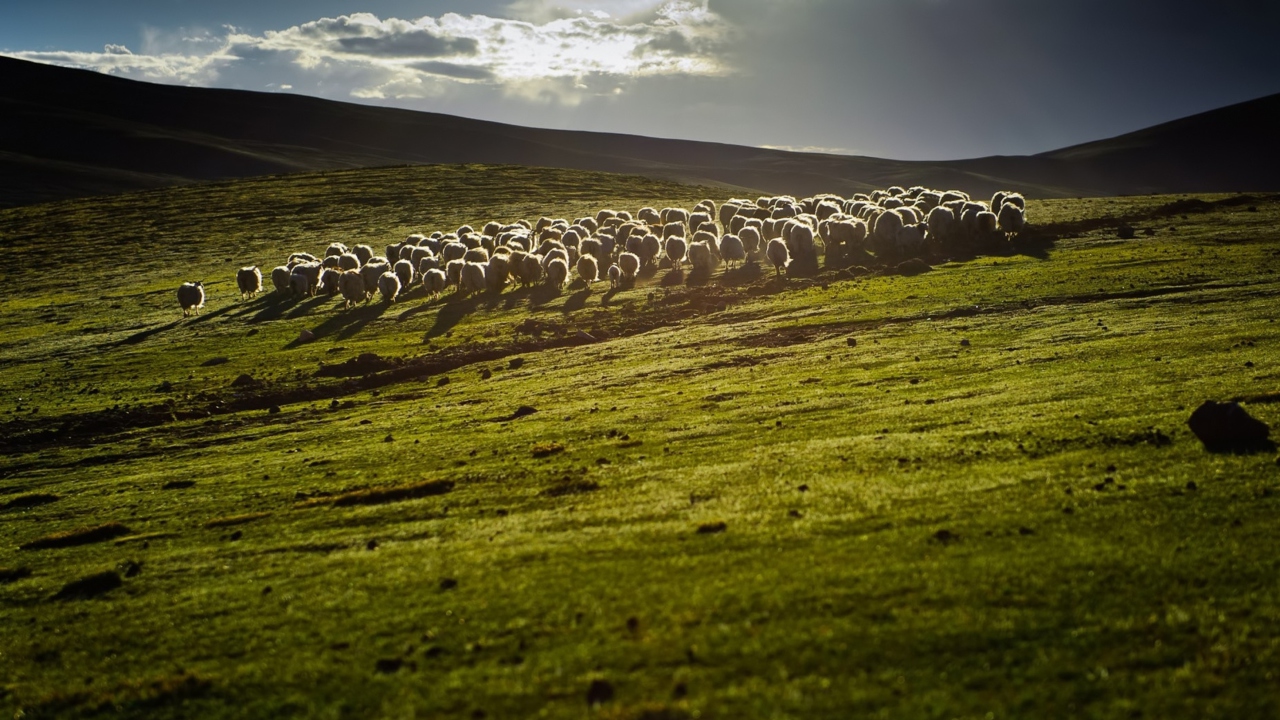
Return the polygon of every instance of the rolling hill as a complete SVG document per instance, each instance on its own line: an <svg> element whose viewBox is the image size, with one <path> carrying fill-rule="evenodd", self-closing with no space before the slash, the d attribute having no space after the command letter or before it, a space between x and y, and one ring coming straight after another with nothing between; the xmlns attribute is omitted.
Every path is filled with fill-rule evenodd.
<svg viewBox="0 0 1280 720"><path fill-rule="evenodd" d="M529 128L439 114L358 105L294 95L160 85L0 57L0 207L216 180L329 169L416 164L486 163L606 171L733 188L800 194L827 191L847 193L898 183L954 187L985 195L1001 187L1017 187L1033 197L1055 197L1280 189L1280 142L1270 130L1280 123L1280 95L1265 97L1109 139L1033 156L994 157L942 162L920 162L788 152L722 144L611 134Z"/></svg>

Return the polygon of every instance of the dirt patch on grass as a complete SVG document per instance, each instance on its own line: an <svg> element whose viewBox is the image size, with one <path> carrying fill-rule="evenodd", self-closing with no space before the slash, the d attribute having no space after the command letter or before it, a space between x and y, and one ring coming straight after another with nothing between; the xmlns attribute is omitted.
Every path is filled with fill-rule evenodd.
<svg viewBox="0 0 1280 720"><path fill-rule="evenodd" d="M35 507L51 503L61 499L58 495L50 493L29 493L22 495L16 496L12 498L0 505L0 509L17 509Z"/></svg>
<svg viewBox="0 0 1280 720"><path fill-rule="evenodd" d="M600 484L594 481L585 479L574 479L565 478L563 481L541 492L540 494L547 497L560 497L574 495L584 494L597 491L601 489Z"/></svg>
<svg viewBox="0 0 1280 720"><path fill-rule="evenodd" d="M349 492L333 496L312 498L296 504L294 508L304 508L322 506L344 507L385 504L445 494L453 490L456 484L450 480L433 480L406 485L371 488Z"/></svg>
<svg viewBox="0 0 1280 720"><path fill-rule="evenodd" d="M132 712L153 710L209 695L214 689L213 680L191 673L144 680L125 681L108 691L97 692L85 690L53 694L22 708L20 712L30 717L85 716L100 714L128 714Z"/></svg>
<svg viewBox="0 0 1280 720"><path fill-rule="evenodd" d="M219 528L240 525L249 523L269 517L273 514L269 512L260 512L217 518L210 520L204 524L204 528Z"/></svg>
<svg viewBox="0 0 1280 720"><path fill-rule="evenodd" d="M117 522L113 522L92 527L82 528L44 536L20 545L20 549L26 550L60 548L89 544L108 541L132 533L127 527Z"/></svg>

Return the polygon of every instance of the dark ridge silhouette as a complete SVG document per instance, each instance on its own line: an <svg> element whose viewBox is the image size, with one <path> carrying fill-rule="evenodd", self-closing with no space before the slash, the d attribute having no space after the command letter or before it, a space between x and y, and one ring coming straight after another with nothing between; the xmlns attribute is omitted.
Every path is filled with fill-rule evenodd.
<svg viewBox="0 0 1280 720"><path fill-rule="evenodd" d="M1113 138L1033 156L1002 156L953 161L926 162L788 152L722 144L614 134L536 129L438 114L352 104L296 95L150 84L97 73L0 57L0 207L216 180L306 171L410 164L459 163L504 164L606 171L723 186L730 190L809 194L826 191L848 193L896 184L959 188L981 197L1003 188L1015 188L1035 197L1280 190L1280 95L1268 96Z"/></svg>

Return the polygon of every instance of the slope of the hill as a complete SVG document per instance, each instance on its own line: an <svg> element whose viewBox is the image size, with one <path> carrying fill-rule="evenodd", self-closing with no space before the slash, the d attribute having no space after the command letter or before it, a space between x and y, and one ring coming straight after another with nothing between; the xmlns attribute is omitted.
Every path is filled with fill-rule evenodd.
<svg viewBox="0 0 1280 720"><path fill-rule="evenodd" d="M312 170L431 163L491 163L635 173L675 181L802 195L820 191L848 193L896 184L959 188L981 196L1011 186L1037 198L1141 193L1280 189L1280 156L1272 129L1280 120L1280 95L1256 100L1115 139L1032 157L997 157L945 162L907 162L873 158L794 153L721 144L613 134L535 129L444 115L352 104L293 95L159 85L0 57L0 207L203 181Z"/></svg>
<svg viewBox="0 0 1280 720"><path fill-rule="evenodd" d="M1270 718L1280 715L1280 557L1274 552L1280 487L1274 444L1208 453L1184 425L1201 400L1237 397L1262 421L1279 424L1280 201L1273 197L1032 200L1028 209L1041 241L1021 252L947 263L914 278L821 271L817 278L776 278L749 265L703 279L661 269L620 290L582 283L431 300L417 287L392 306L378 301L346 310L334 298L238 297L232 276L240 263L271 264L334 241L377 244L468 223L694 202L709 190L630 177L521 168L418 167L334 172L196 186L0 211L7 276L25 281L0 297L0 707L5 717L226 718L318 717L547 718ZM181 320L173 289L184 279L205 279L209 302L199 317ZM1138 230L1127 242L1114 233L1122 220Z"/></svg>

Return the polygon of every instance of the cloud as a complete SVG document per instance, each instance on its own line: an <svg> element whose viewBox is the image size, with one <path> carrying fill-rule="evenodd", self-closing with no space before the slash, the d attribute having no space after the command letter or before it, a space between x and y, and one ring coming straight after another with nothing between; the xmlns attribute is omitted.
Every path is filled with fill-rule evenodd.
<svg viewBox="0 0 1280 720"><path fill-rule="evenodd" d="M12 57L89 69L139 79L191 85L234 84L244 87L296 87L315 94L364 98L403 99L438 97L453 85L487 85L513 97L577 105L585 95L614 96L623 92L629 79L678 75L715 77L730 74L720 55L733 31L702 3L683 0L644 3L645 11L618 20L608 10L637 10L637 0L617 0L570 12L547 3L524 2L526 15L546 17L543 21L451 13L409 20L356 13L253 34L228 26L219 34L187 31L164 39L149 30L145 44L153 53L134 54L122 45L107 45L103 52L35 51L3 52Z"/></svg>

